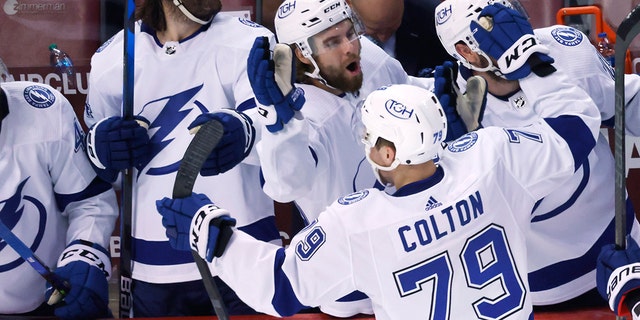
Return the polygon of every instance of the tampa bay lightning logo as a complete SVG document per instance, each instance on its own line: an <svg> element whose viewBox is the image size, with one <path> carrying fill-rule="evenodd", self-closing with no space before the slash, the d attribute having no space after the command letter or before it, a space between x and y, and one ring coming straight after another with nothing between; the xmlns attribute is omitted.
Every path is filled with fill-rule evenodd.
<svg viewBox="0 0 640 320"><path fill-rule="evenodd" d="M452 152L462 152L467 150L473 146L476 142L478 138L478 136L476 132L471 132L466 134L454 141L448 144L448 150Z"/></svg>
<svg viewBox="0 0 640 320"><path fill-rule="evenodd" d="M242 18L239 18L239 21L244 24L251 27L257 28L262 27L261 25L250 20Z"/></svg>
<svg viewBox="0 0 640 320"><path fill-rule="evenodd" d="M561 44L567 46L575 46L579 44L583 41L583 34L576 29L571 27L557 27L551 31L551 34L556 41Z"/></svg>
<svg viewBox="0 0 640 320"><path fill-rule="evenodd" d="M142 174L142 168L144 168L162 152L167 151L162 154L174 153L165 150L171 149L171 142L175 140L177 136L175 132L178 126L187 116L192 110L194 105L200 109L200 113L207 113L209 112L203 104L197 100L193 100L197 93L201 91L204 85L199 85L171 96L163 97L146 103L143 107L140 115L148 119L154 119L150 124L148 132L152 133L149 139L150 149L150 155L147 160L138 167L139 171L138 175ZM146 174L151 175L163 175L178 171L181 159L181 154L174 157L157 157L168 162L158 163L147 170Z"/></svg>
<svg viewBox="0 0 640 320"><path fill-rule="evenodd" d="M44 109L42 108L47 108L53 105L56 99L54 94L50 89L40 85L32 85L25 88L23 92L23 95L27 103L34 107Z"/></svg>
<svg viewBox="0 0 640 320"><path fill-rule="evenodd" d="M362 190L342 197L337 200L339 204L346 205L352 204L361 200L368 196L369 192L368 190Z"/></svg>
<svg viewBox="0 0 640 320"><path fill-rule="evenodd" d="M0 201L0 218L2 222L8 229L12 230L20 224L25 212L25 207L27 207L29 213L38 212L38 223L34 225L31 222L27 228L20 228L23 232L18 236L34 253L38 248L42 240L45 229L47 217L46 210L43 204L37 199L31 196L23 195L23 189L29 178L25 178L19 185L15 193L7 199ZM11 248L7 248L7 243L0 239L0 272L4 272L15 268L21 265L25 261L20 257L13 259L16 254ZM10 254L7 250L12 251Z"/></svg>

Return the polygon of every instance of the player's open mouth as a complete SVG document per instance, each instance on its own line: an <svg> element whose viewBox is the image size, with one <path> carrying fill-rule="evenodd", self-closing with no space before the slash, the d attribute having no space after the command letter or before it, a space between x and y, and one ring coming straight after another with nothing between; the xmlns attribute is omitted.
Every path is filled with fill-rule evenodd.
<svg viewBox="0 0 640 320"><path fill-rule="evenodd" d="M346 69L352 74L359 74L360 72L360 66L358 62L359 61L355 61L347 65Z"/></svg>

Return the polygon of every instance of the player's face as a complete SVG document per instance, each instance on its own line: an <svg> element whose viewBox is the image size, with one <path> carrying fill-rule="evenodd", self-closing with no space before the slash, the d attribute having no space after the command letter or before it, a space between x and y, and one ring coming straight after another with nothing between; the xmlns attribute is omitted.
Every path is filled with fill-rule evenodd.
<svg viewBox="0 0 640 320"><path fill-rule="evenodd" d="M341 22L319 33L311 38L309 42L313 53L314 58L320 70L320 75L326 80L328 84L345 92L354 92L360 89L363 77L360 65L360 53L361 47L358 34L356 32L351 21L346 19Z"/></svg>

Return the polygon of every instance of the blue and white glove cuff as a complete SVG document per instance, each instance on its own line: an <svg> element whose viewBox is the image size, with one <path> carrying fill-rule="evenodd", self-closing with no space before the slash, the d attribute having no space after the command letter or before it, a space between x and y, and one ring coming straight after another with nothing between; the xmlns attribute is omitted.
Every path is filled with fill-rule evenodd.
<svg viewBox="0 0 640 320"><path fill-rule="evenodd" d="M221 109L216 112L224 113L228 114L241 121L245 134L245 140L244 155L252 148L255 138L255 129L253 126L253 121L245 114L241 112L235 110L229 109Z"/></svg>
<svg viewBox="0 0 640 320"><path fill-rule="evenodd" d="M110 118L104 118L92 126L89 130L87 134L86 145L87 143L87 153L90 160L97 168L103 170L107 168L100 160L97 154L96 149L95 133L100 124L109 119Z"/></svg>
<svg viewBox="0 0 640 320"><path fill-rule="evenodd" d="M190 245L191 249L196 251L201 258L206 259L209 239L209 226L211 221L216 218L225 215L229 215L229 211L218 207L213 204L207 204L199 209L193 217L191 221L190 232Z"/></svg>
<svg viewBox="0 0 640 320"><path fill-rule="evenodd" d="M607 295L610 309L614 311L623 309L619 306L614 305L618 299L614 299L619 296L625 292L620 292L624 287L624 285L630 281L635 280L640 280L640 262L636 262L638 263L629 264L615 269L611 274L608 280L607 285ZM619 303L623 303L622 299L620 299Z"/></svg>
<svg viewBox="0 0 640 320"><path fill-rule="evenodd" d="M541 44L539 40L532 34L525 34L518 39L518 40L514 42L512 46L506 50L498 60L498 67L503 74L509 74L514 72L527 63L530 56L537 52L547 54L550 52L547 46Z"/></svg>
<svg viewBox="0 0 640 320"><path fill-rule="evenodd" d="M57 263L58 268L75 261L82 261L99 269L104 273L107 280L110 278L111 272L111 261L108 252L103 248L100 245L86 241L80 240L75 240L69 244L60 256Z"/></svg>

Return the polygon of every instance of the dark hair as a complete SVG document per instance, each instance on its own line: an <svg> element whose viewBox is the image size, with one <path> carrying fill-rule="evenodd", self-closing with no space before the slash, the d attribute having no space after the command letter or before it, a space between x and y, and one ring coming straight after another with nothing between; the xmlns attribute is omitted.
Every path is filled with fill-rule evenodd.
<svg viewBox="0 0 640 320"><path fill-rule="evenodd" d="M136 20L142 20L146 24L150 26L157 31L162 31L166 30L166 19L164 14L162 0L145 0L141 5L136 8Z"/></svg>

